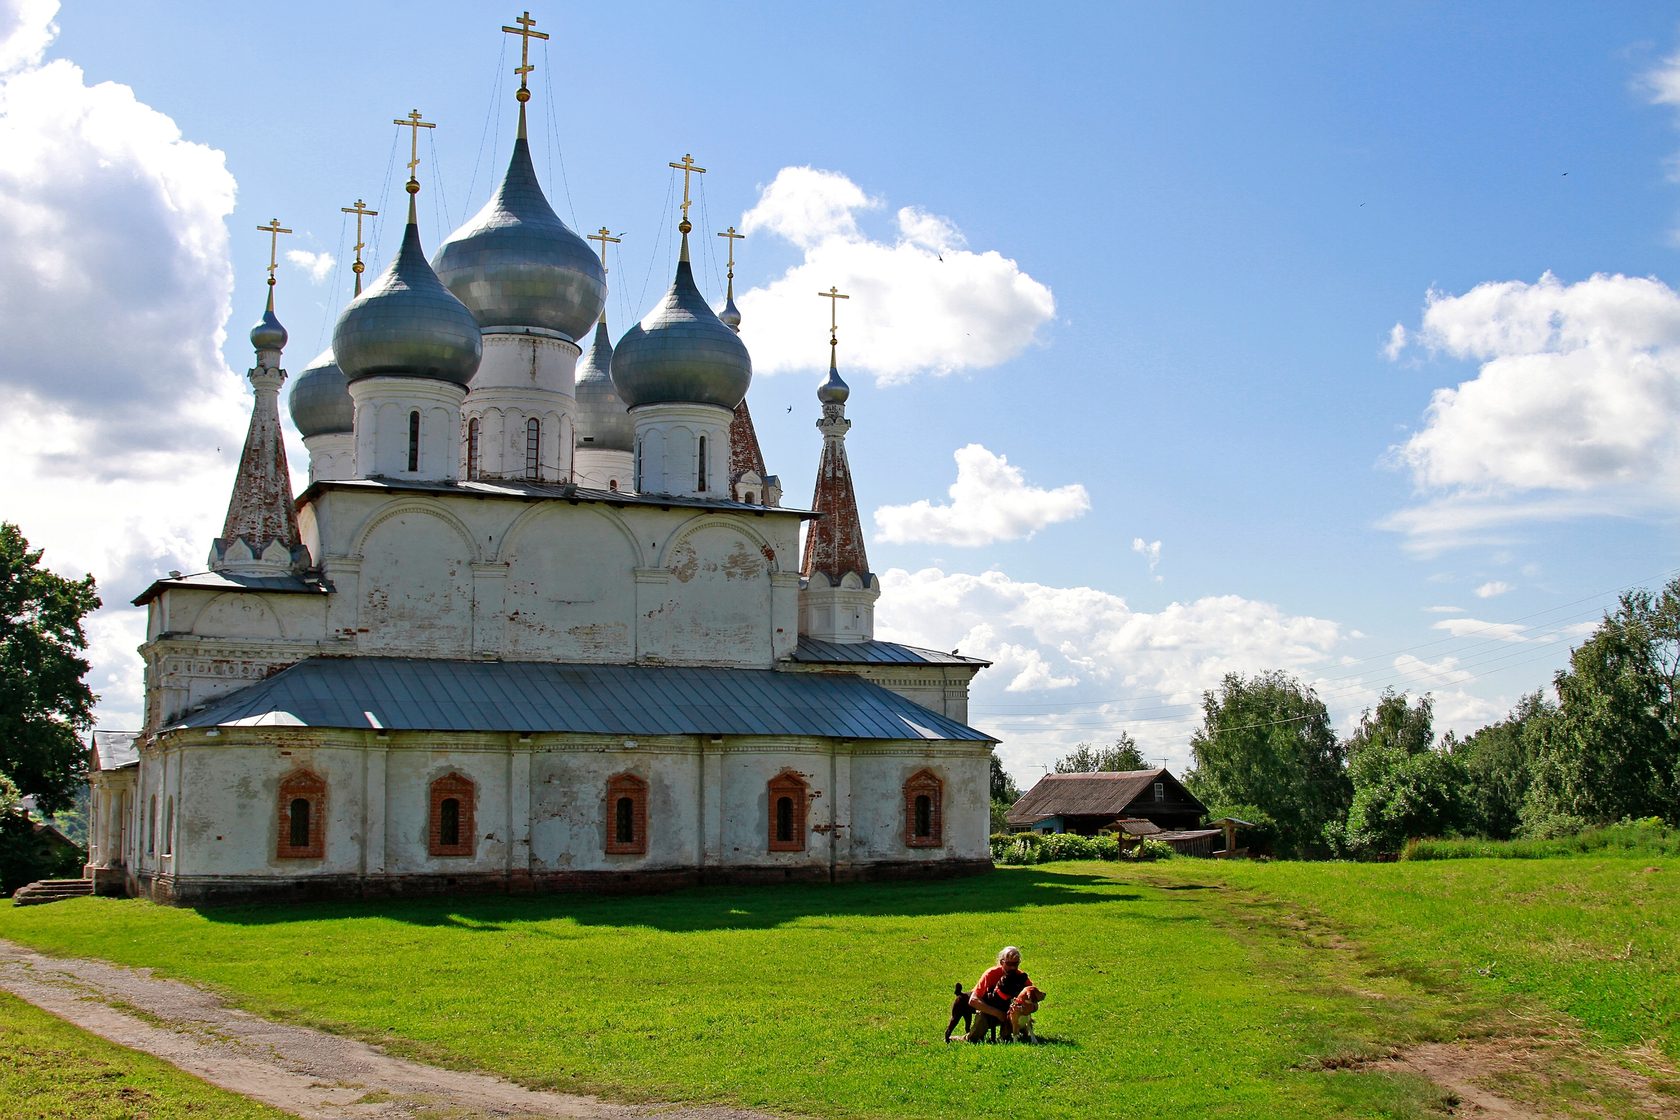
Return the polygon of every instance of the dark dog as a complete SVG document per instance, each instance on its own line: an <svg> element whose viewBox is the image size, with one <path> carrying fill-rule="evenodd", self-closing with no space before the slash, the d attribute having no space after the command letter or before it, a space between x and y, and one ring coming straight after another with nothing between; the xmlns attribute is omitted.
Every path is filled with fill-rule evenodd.
<svg viewBox="0 0 1680 1120"><path fill-rule="evenodd" d="M959 981L954 986L955 998L951 1007L950 1018L944 1034L945 1043L949 1043L953 1031L960 1020L962 1024L965 1036L971 1026L972 1018L975 1013L969 1002L970 993L965 991Z"/></svg>

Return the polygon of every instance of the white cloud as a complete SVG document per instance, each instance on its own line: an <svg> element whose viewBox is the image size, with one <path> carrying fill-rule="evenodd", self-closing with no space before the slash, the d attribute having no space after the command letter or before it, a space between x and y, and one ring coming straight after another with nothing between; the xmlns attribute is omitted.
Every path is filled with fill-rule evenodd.
<svg viewBox="0 0 1680 1120"><path fill-rule="evenodd" d="M1507 593L1514 589L1510 583L1498 580L1494 580L1482 584L1473 591L1478 598L1486 599L1496 597Z"/></svg>
<svg viewBox="0 0 1680 1120"><path fill-rule="evenodd" d="M859 215L883 206L843 174L806 167L784 167L741 221L742 232L774 234L802 250L804 259L768 285L742 293L737 300L744 316L743 333L758 373L822 368L829 352L822 337L828 315L814 295L835 285L852 298L841 310L841 370L863 369L885 384L993 366L1015 357L1034 341L1036 332L1055 315L1052 291L995 250L971 252L961 231L948 219L910 205L896 210L897 235L889 241L870 238L859 225Z"/></svg>
<svg viewBox="0 0 1680 1120"><path fill-rule="evenodd" d="M882 506L873 513L878 538L885 543L929 542L961 546L978 546L1030 537L1045 526L1079 517L1090 509L1090 499L1083 485L1075 483L1048 490L1027 485L1021 470L979 444L969 444L953 453L957 468L957 480L949 487L950 505L936 505L925 499L901 506Z"/></svg>
<svg viewBox="0 0 1680 1120"><path fill-rule="evenodd" d="M1410 654L1403 654L1395 658L1393 665L1395 670L1405 678L1425 690L1437 689L1444 685L1455 685L1475 680L1475 674L1460 667L1458 659L1449 656L1432 663Z"/></svg>
<svg viewBox="0 0 1680 1120"><path fill-rule="evenodd" d="M320 284L330 274L336 263L334 256L329 252L323 251L318 253L302 250L288 250L285 254L286 259L304 272L313 284Z"/></svg>
<svg viewBox="0 0 1680 1120"><path fill-rule="evenodd" d="M1442 614L1464 614L1464 609L1460 607L1448 605L1433 605L1424 608L1425 613Z"/></svg>
<svg viewBox="0 0 1680 1120"><path fill-rule="evenodd" d="M1514 623L1493 623L1470 618L1453 618L1440 621L1433 624L1434 629L1445 631L1455 638L1470 637L1514 643L1524 643L1530 641L1527 628Z"/></svg>
<svg viewBox="0 0 1680 1120"><path fill-rule="evenodd" d="M1122 727L1137 736L1147 754L1168 756L1177 768L1184 764L1190 732L1200 722L1200 696L1229 672L1252 673L1277 668L1296 670L1326 661L1345 635L1333 621L1287 614L1273 605L1228 595L1169 605L1156 612L1135 611L1120 597L1092 587L1058 587L1017 580L998 570L974 574L929 569L883 572L876 630L878 637L960 650L996 663L976 680L970 723L1002 737L1004 762L1019 777L1029 780L1080 740L1109 741ZM1338 693L1344 705L1373 703L1376 691L1341 686Z"/></svg>
<svg viewBox="0 0 1680 1120"><path fill-rule="evenodd" d="M92 686L104 694L101 721L137 727L139 707L133 648L143 637L143 617L125 604L162 570L200 568L219 522L248 410L248 395L220 358L232 284L225 222L236 188L221 153L184 139L172 119L137 101L129 87L107 82L88 86L76 65L62 59L39 65L58 6L33 2L0 7L0 133L0 312L8 358L0 372L0 469L8 480L7 512L56 571L94 574L107 605L89 623Z"/></svg>
<svg viewBox="0 0 1680 1120"><path fill-rule="evenodd" d="M1680 293L1657 279L1600 274L1571 285L1548 273L1532 284L1515 281L1482 284L1459 296L1431 292L1417 338L1435 353L1480 363L1475 378L1434 392L1423 427L1393 451L1394 461L1410 470L1424 500L1385 519L1384 526L1408 534L1412 545L1426 552L1465 543L1510 544L1512 530L1529 522L1597 515L1643 516L1680 507Z"/></svg>
<svg viewBox="0 0 1680 1120"><path fill-rule="evenodd" d="M1384 354L1389 361L1396 361L1406 345L1408 336L1404 326L1398 322L1393 325L1387 342L1384 347Z"/></svg>
<svg viewBox="0 0 1680 1120"><path fill-rule="evenodd" d="M1132 551L1145 557L1149 572L1160 583L1162 578L1156 574L1162 551L1162 542L1158 540L1146 542L1140 537L1135 537L1132 542Z"/></svg>

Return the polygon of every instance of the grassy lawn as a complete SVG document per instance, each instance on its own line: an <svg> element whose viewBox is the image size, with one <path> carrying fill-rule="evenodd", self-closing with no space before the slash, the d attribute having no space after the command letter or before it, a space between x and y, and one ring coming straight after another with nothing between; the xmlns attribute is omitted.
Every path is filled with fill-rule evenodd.
<svg viewBox="0 0 1680 1120"><path fill-rule="evenodd" d="M165 1120L190 1117L208 1120L280 1120L288 1115L215 1088L161 1061L100 1040L8 994L0 992L0 1114L12 1119L76 1117L80 1120L132 1120L137 1117Z"/></svg>
<svg viewBox="0 0 1680 1120"><path fill-rule="evenodd" d="M1579 859L1370 865L1229 864L1183 860L1157 865L1067 864L1014 868L954 883L715 889L644 898L495 898L185 911L99 898L0 912L0 935L52 952L103 957L214 985L251 1010L354 1034L433 1061L498 1071L530 1084L601 1092L616 1098L722 1101L822 1116L940 1117L985 1109L1016 1119L1111 1114L1133 1117L1411 1117L1439 1115L1443 1094L1421 1078L1355 1062L1419 1041L1518 1030L1537 1013L1579 1030L1613 1062L1642 1041L1677 1055L1675 960L1680 959L1680 860ZM1044 1047L944 1046L940 1040L954 980L970 985L1004 942L1022 945L1026 969L1051 996L1038 1016ZM1544 1103L1595 1101L1615 1116L1614 1099L1588 1077L1522 1089Z"/></svg>

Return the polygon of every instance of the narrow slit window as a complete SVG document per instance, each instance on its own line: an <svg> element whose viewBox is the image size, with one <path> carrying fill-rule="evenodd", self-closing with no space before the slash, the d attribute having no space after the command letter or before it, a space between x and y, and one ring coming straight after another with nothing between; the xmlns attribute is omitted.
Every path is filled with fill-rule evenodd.
<svg viewBox="0 0 1680 1120"><path fill-rule="evenodd" d="M536 418L529 418L526 424L526 477L530 480L540 479L541 421Z"/></svg>
<svg viewBox="0 0 1680 1120"><path fill-rule="evenodd" d="M697 488L699 492L704 493L707 489L708 482L707 471L707 452L708 448L707 437L703 435L698 440L698 455Z"/></svg>
<svg viewBox="0 0 1680 1120"><path fill-rule="evenodd" d="M934 848L942 845L942 807L943 785L937 775L930 770L923 769L912 776L904 783L904 839L906 846L914 848Z"/></svg>
<svg viewBox="0 0 1680 1120"><path fill-rule="evenodd" d="M634 800L630 797L624 796L617 799L615 810L615 841L620 844L629 844L635 841L634 818Z"/></svg>
<svg viewBox="0 0 1680 1120"><path fill-rule="evenodd" d="M416 410L410 412L409 423L407 471L416 473L419 469L420 451L420 439L421 419L420 412Z"/></svg>
<svg viewBox="0 0 1680 1120"><path fill-rule="evenodd" d="M635 456L633 485L636 491L640 492L643 488L643 441L638 437L635 443Z"/></svg>
<svg viewBox="0 0 1680 1120"><path fill-rule="evenodd" d="M916 796L915 805L915 822L914 829L916 837L924 839L932 835L932 800L926 793Z"/></svg>
<svg viewBox="0 0 1680 1120"><path fill-rule="evenodd" d="M800 775L788 769L772 778L768 784L769 822L768 850L774 852L797 852L806 850L807 822L807 809L810 799L808 785Z"/></svg>
<svg viewBox="0 0 1680 1120"><path fill-rule="evenodd" d="M474 811L476 787L471 779L457 772L451 772L432 781L429 788L428 854L432 856L457 856L470 857L475 855L475 827Z"/></svg>
<svg viewBox="0 0 1680 1120"><path fill-rule="evenodd" d="M298 770L288 775L279 783L277 857L285 859L319 859L324 857L324 807L326 791L326 782L313 772Z"/></svg>
<svg viewBox="0 0 1680 1120"><path fill-rule="evenodd" d="M776 838L778 842L787 843L793 840L793 802L791 797L784 796L777 799L776 807Z"/></svg>
<svg viewBox="0 0 1680 1120"><path fill-rule="evenodd" d="M166 801L165 826L163 840L163 855L172 855L172 843L175 827L175 813L174 800L172 796Z"/></svg>
<svg viewBox="0 0 1680 1120"><path fill-rule="evenodd" d="M481 422L479 418L472 418L468 423L467 456L467 476L469 480L477 480L480 475L480 453Z"/></svg>
<svg viewBox="0 0 1680 1120"><path fill-rule="evenodd" d="M645 855L648 847L647 784L645 780L632 773L622 773L609 779L605 798L605 852L610 855Z"/></svg>
<svg viewBox="0 0 1680 1120"><path fill-rule="evenodd" d="M295 848L307 847L309 839L311 818L310 803L306 798L299 797L292 800L289 809L289 831L288 844Z"/></svg>

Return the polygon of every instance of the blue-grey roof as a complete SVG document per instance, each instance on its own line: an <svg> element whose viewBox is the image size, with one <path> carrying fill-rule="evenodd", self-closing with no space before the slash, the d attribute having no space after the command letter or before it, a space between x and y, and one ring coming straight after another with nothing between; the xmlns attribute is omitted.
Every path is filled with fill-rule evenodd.
<svg viewBox="0 0 1680 1120"><path fill-rule="evenodd" d="M663 667L360 657L308 659L186 716L168 730L222 726L294 726L355 729L652 735L811 736L858 740L995 741L990 736L938 714L884 688L850 675L700 667Z"/></svg>
<svg viewBox="0 0 1680 1120"><path fill-rule="evenodd" d="M333 588L317 579L305 579L294 575L256 576L223 571L195 573L158 579L132 601L134 606L144 605L165 588L183 588L216 591L234 591L238 590L301 594L326 594Z"/></svg>
<svg viewBox="0 0 1680 1120"><path fill-rule="evenodd" d="M802 663L847 664L915 664L971 666L977 668L989 666L991 662L978 658L930 650L898 643L874 640L854 643L829 642L801 636L791 660Z"/></svg>
<svg viewBox="0 0 1680 1120"><path fill-rule="evenodd" d="M596 502L625 506L639 505L667 508L675 507L746 513L758 516L790 513L806 519L818 517L814 512L783 506L767 506L730 500L666 495L645 495L583 487L561 482L545 483L511 479L444 481L381 478L364 479L317 480L297 499L300 506L314 494L325 489L355 489L418 492L498 499L563 499L574 504Z"/></svg>
<svg viewBox="0 0 1680 1120"><path fill-rule="evenodd" d="M139 737L138 733L94 730L91 735L92 767L100 771L110 771L136 765L139 760L137 741Z"/></svg>

